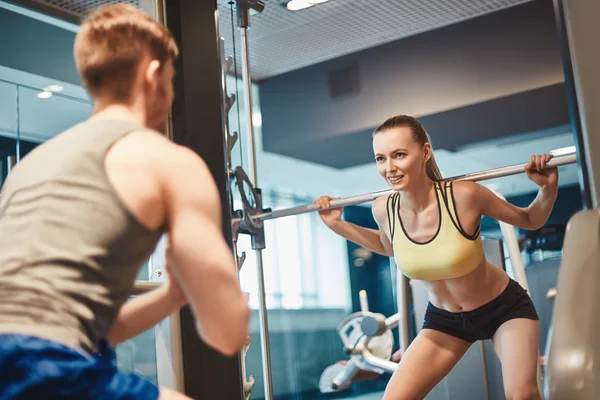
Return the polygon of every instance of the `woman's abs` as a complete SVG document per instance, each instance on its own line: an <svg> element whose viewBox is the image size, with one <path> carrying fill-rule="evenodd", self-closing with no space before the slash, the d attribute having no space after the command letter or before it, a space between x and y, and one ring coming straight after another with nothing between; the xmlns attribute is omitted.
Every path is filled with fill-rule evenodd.
<svg viewBox="0 0 600 400"><path fill-rule="evenodd" d="M429 299L432 304L437 307L452 312L464 312L473 310L487 303L497 297L505 288L509 281L508 275L501 269L491 264L484 257L478 267L470 273L459 278L434 281L421 281L426 287L429 293Z"/></svg>

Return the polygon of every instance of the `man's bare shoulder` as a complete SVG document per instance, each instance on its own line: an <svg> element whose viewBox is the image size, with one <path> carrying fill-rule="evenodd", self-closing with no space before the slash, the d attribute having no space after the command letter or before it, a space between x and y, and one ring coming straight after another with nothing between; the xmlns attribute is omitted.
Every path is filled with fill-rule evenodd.
<svg viewBox="0 0 600 400"><path fill-rule="evenodd" d="M189 148L175 143L163 135L155 131L149 129L133 132L123 140L129 142L124 144L132 150L130 154L140 157L140 161L144 161L161 166L161 171L163 166L171 167L171 169L181 166L192 168L197 172L209 173L208 169L205 163L199 155Z"/></svg>
<svg viewBox="0 0 600 400"><path fill-rule="evenodd" d="M155 131L149 130L140 130L131 133L117 142L110 151L107 160L108 164L119 166L118 170L139 171L138 177L145 175L145 180L156 182L165 195L176 188L192 192L197 186L212 193L217 191L214 179L206 164L199 155L189 148L177 144Z"/></svg>

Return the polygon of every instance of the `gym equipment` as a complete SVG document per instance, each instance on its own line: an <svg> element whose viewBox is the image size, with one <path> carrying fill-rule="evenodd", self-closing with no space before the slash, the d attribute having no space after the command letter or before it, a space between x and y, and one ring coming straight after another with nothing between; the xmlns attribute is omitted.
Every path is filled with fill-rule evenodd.
<svg viewBox="0 0 600 400"><path fill-rule="evenodd" d="M446 178L447 181L472 181L474 182L525 173L524 167L528 164L526 163L503 167ZM359 204L371 201L390 194L394 192L391 188L374 192L331 201L331 208L334 208ZM255 219L266 220L301 214L320 210L318 206L314 204L305 205L284 209L266 212L253 216ZM554 158L547 163L547 168L551 168L576 163L577 160L575 152Z"/></svg>
<svg viewBox="0 0 600 400"><path fill-rule="evenodd" d="M244 398L249 399L255 384L255 379L252 375L246 380L246 370L245 359L248 351L252 342L252 337L249 333L246 343L241 352L243 356L243 361L245 361L241 363L241 373L243 378L243 382Z"/></svg>
<svg viewBox="0 0 600 400"><path fill-rule="evenodd" d="M228 95L226 81L226 77L233 64L233 58L225 56L224 43L224 39L221 37L218 44L221 64L220 75L222 98L222 105L225 115L227 115L235 103L236 99L235 94ZM238 139L237 131L230 135L229 122L228 118L224 118L223 124L224 134L224 145L227 152L226 163L226 173L231 183L233 173L231 159L232 161L231 153L234 146ZM251 376L247 378L246 363L246 358L251 342L251 337L248 341L240 353L240 364L242 379L243 390L245 399L249 399L255 384L255 378ZM238 256L237 247L238 234L240 231L240 223L234 223L232 227L233 254L238 272L242 268L246 257L245 252ZM261 325L261 336L266 339L261 340L262 345L263 357L265 357L265 345L268 350L268 334L265 334L266 330L266 315L264 312L260 315L265 318L265 323ZM239 222L243 215L242 211L233 209L233 201L231 189L229 191L230 217L233 221L235 216ZM269 377L270 383L270 363L267 350L267 360L269 360L269 365L263 364L265 377ZM264 283L261 281L260 288L264 294ZM265 392L270 391L270 385L265 385ZM247 6L254 6L258 2L253 2ZM245 17L249 20L249 11ZM240 12L239 4L242 2L238 2L238 12ZM262 270L259 273L259 277L263 275Z"/></svg>
<svg viewBox="0 0 600 400"><path fill-rule="evenodd" d="M368 308L367 294L364 290L360 292L361 306L361 311L349 315L338 325L337 330L343 343L345 352L351 357L345 365L337 363L326 368L321 375L319 385L321 393L332 393L348 389L353 379L361 370L373 372L377 374L393 373L398 364L390 361L394 345L394 339L391 329L398 325L399 313L387 318L382 314L370 312Z"/></svg>
<svg viewBox="0 0 600 400"><path fill-rule="evenodd" d="M599 293L600 271L598 267L600 256L600 210L595 209L578 212L572 217L567 226L563 250L563 257L559 268L558 285L551 295L555 302L551 327L549 331L546 349L546 363L544 389L545 399L597 399L600 392L600 380L598 380L598 362L600 358L600 346L598 346L598 325L597 312Z"/></svg>

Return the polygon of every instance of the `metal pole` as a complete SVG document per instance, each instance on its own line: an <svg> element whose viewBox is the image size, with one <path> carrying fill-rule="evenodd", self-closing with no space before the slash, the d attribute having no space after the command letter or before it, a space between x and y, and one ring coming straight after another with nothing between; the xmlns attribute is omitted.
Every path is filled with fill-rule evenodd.
<svg viewBox="0 0 600 400"><path fill-rule="evenodd" d="M400 318L400 314L398 313L395 314L389 317L385 320L385 323L388 329L391 329L395 327L399 324Z"/></svg>
<svg viewBox="0 0 600 400"><path fill-rule="evenodd" d="M263 267L262 250L255 250L256 257L258 282L260 292L259 301L259 313L260 323L261 345L262 363L263 371L264 391L266 400L272 400L272 383L271 366L270 349L268 329L268 324L266 300L266 296Z"/></svg>
<svg viewBox="0 0 600 400"><path fill-rule="evenodd" d="M164 283L162 282L150 281L135 281L133 288L130 294L130 295L137 296L147 293L160 287L164 285Z"/></svg>
<svg viewBox="0 0 600 400"><path fill-rule="evenodd" d="M482 365L483 380L484 386L485 399L490 400L489 381L487 370L487 362L485 352L485 346L483 341L480 341L480 350Z"/></svg>
<svg viewBox="0 0 600 400"><path fill-rule="evenodd" d="M171 356L173 372L174 384L173 390L174 389L184 393L185 387L183 365L182 338L181 325L181 312L175 312L170 317L170 324L171 352Z"/></svg>
<svg viewBox="0 0 600 400"><path fill-rule="evenodd" d="M271 365L266 298L266 291L264 279L264 271L262 253L262 249L255 249L256 256L259 297L259 310L262 361L265 400L272 400L272 384ZM242 24L241 29L242 57L242 77L245 90L244 95L244 101L248 124L248 133L250 173L254 187L258 187L256 152L254 130L252 114L253 114L252 101L252 90L250 68L248 38L247 33L248 27Z"/></svg>
<svg viewBox="0 0 600 400"><path fill-rule="evenodd" d="M523 163L484 171L466 174L448 178L445 180L454 181L474 181L474 182L524 173L524 169L527 163ZM365 203L395 192L391 189L373 192L331 201L331 208L341 207ZM320 210L318 206L314 204L309 204L300 206L258 214L252 218L266 220L301 214ZM566 155L553 158L547 165L548 168L577 163L576 153Z"/></svg>
<svg viewBox="0 0 600 400"><path fill-rule="evenodd" d="M529 293L530 293L526 274L522 259L516 231L512 225L499 221L499 223L504 241L506 243L514 276L518 283ZM543 393L543 389L541 367L538 361L537 365L537 379L538 389L540 393ZM494 191L495 194L501 199L506 200L506 198L501 194ZM539 351L538 353L538 359L539 361Z"/></svg>
<svg viewBox="0 0 600 400"><path fill-rule="evenodd" d="M397 280L397 300L399 321L399 343L402 355L404 356L411 342L411 337L409 329L410 309L410 299L409 295L410 291L410 280L403 274L401 274Z"/></svg>
<svg viewBox="0 0 600 400"><path fill-rule="evenodd" d="M526 290L529 291L528 283L522 259L516 231L512 225L499 221L501 232L505 243L507 247L515 280ZM498 197L504 200L507 200L502 194L493 191Z"/></svg>
<svg viewBox="0 0 600 400"><path fill-rule="evenodd" d="M244 394L243 399L247 398L247 394L246 390L251 391L254 385L255 380L252 376L248 380L247 373L246 363L247 357L247 347L240 351L240 367L241 371L242 385L244 390ZM233 248L232 246L234 261L235 259L236 267L238 272L241 270L244 260L239 258L237 248L237 235L234 235L233 240ZM238 275L238 281L239 279L239 273Z"/></svg>
<svg viewBox="0 0 600 400"><path fill-rule="evenodd" d="M362 353L363 359L364 357L365 362L373 366L381 368L390 373L393 373L398 368L398 363L383 359L376 356L372 354L365 343Z"/></svg>
<svg viewBox="0 0 600 400"><path fill-rule="evenodd" d="M9 174L16 164L16 157L11 155L12 156L8 156L6 161L7 163L7 175Z"/></svg>
<svg viewBox="0 0 600 400"><path fill-rule="evenodd" d="M245 90L244 95L244 102L247 116L248 126L248 133L250 173L254 186L258 188L257 172L257 168L254 131L253 121L252 90L250 70L249 51L247 31L247 27L242 27L241 30L242 56L242 76Z"/></svg>

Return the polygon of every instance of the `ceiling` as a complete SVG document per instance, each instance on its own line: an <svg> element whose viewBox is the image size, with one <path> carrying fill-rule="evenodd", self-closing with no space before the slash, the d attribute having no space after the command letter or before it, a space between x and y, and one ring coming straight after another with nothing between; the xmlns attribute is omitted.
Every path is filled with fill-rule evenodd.
<svg viewBox="0 0 600 400"><path fill-rule="evenodd" d="M80 19L93 9L106 4L127 3L139 7L141 3L153 0L8 0L15 3L19 3L26 7L36 9L44 13L74 22Z"/></svg>
<svg viewBox="0 0 600 400"><path fill-rule="evenodd" d="M251 29L249 33L249 49L253 79L260 80L324 61L449 25L530 1L526 0L340 0L334 0L303 10L292 12L285 7L286 0L265 0L266 6L262 13L251 17ZM229 0L218 0L219 10L220 31L226 42L226 50L228 54L233 54L231 26L231 14ZM236 39L238 61L241 58L239 36Z"/></svg>
<svg viewBox="0 0 600 400"><path fill-rule="evenodd" d="M260 80L321 62L435 29L527 2L532 0L338 0L334 0L306 9L293 12L286 9L284 0L264 0L265 8L262 13L251 17L251 28L249 35L252 77L256 80ZM124 2L139 6L150 0L26 0L21 2L50 7L65 15L82 16L101 4ZM237 30L235 14L232 21L230 0L218 0L220 32L225 39L227 54L233 54L232 28ZM239 32L235 33L236 59L241 60Z"/></svg>
<svg viewBox="0 0 600 400"><path fill-rule="evenodd" d="M41 3L45 3L72 13L79 15L83 15L87 14L90 10L103 5L111 3L113 4L122 3L126 3L134 5L139 7L140 0L34 0Z"/></svg>

